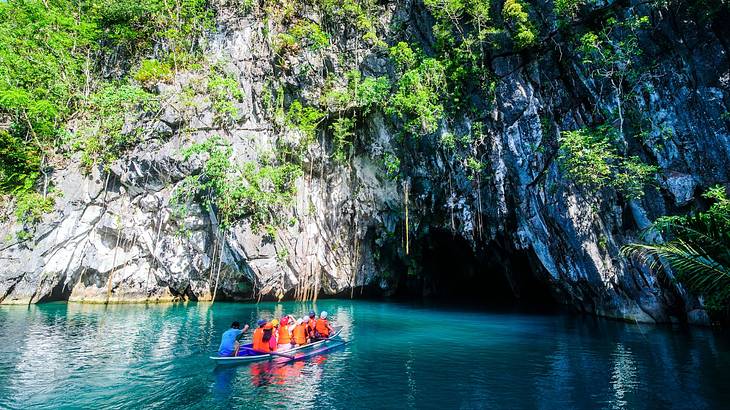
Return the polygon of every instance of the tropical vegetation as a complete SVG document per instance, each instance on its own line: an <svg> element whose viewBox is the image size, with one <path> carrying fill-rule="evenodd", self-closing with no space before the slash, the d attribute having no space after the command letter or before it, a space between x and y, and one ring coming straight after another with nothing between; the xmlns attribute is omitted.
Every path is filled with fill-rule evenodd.
<svg viewBox="0 0 730 410"><path fill-rule="evenodd" d="M718 318L726 320L730 317L730 204L725 187L717 186L705 192L704 197L713 202L706 211L695 212L685 216L667 216L659 218L643 235L644 241L627 245L622 249L625 254L639 258L653 269L664 273L684 285L695 294L703 296L706 308Z"/></svg>

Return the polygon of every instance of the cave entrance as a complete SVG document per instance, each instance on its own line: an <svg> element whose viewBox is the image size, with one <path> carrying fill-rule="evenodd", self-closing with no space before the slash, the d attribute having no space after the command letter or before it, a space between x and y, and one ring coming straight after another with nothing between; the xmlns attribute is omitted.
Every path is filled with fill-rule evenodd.
<svg viewBox="0 0 730 410"><path fill-rule="evenodd" d="M516 250L503 238L498 238L475 252L468 241L448 231L440 230L432 230L429 234L417 242L414 255L419 258L417 262L419 270L417 275L405 275L406 279L399 284L399 289L405 287L405 292L409 297L420 296L429 301L470 304L491 307L545 307L557 305L548 285L547 275L531 250Z"/></svg>

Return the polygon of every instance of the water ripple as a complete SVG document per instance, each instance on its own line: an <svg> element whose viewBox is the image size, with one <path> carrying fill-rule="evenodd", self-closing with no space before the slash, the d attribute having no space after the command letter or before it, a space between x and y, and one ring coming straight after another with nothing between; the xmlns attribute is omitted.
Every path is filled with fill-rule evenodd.
<svg viewBox="0 0 730 410"><path fill-rule="evenodd" d="M730 399L724 380L730 375L730 344L727 337L705 329L686 330L632 325L594 319L557 315L547 316L432 309L399 304L331 300L318 302L316 307L297 303L247 305L226 303L146 306L106 306L56 303L29 307L0 307L0 408L220 408L260 406L270 408L545 408L719 408ZM273 317L289 311L300 316L311 309L328 311L336 324L346 326L341 337L351 342L338 350L290 364L277 360L238 366L216 367L206 357L217 349L220 335L233 320L252 322L259 317Z"/></svg>

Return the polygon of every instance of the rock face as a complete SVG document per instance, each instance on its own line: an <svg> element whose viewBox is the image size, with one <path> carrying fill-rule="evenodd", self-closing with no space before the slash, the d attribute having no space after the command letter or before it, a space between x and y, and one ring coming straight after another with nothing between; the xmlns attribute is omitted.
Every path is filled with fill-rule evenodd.
<svg viewBox="0 0 730 410"><path fill-rule="evenodd" d="M652 52L662 56L647 82L646 95L637 97L651 123L642 151L662 168L657 187L639 200L627 201L611 191L589 196L566 180L555 162L554 148L560 129L576 129L596 115L584 101L600 99L595 88L575 65L562 60L559 50L542 48L539 53L517 53L493 58L489 64L499 78L482 147L486 167L481 178L473 179L464 165L438 148L439 134L421 140L421 149L410 156L407 177L397 182L387 177L381 161L385 153L392 152L396 130L382 114L370 115L359 131L360 140L350 163L344 166L328 160L328 144L314 143L315 160L305 165L293 206L286 211L292 222L272 236L255 231L246 221L220 233L210 211L193 204L183 219L175 217L170 200L183 178L200 171L204 157L183 158L181 148L218 134L231 144L236 159L249 161L284 137L264 108L264 93L270 78L278 78L287 90L297 88L300 98L317 101L319 86L282 73L266 40L262 21L220 11L218 33L211 37L206 57L236 79L245 95L237 107L242 119L233 127L218 127L209 101L200 92L187 104L178 96L201 79L180 73L171 84L160 84L159 92L165 102L159 118L140 118L127 124L130 129L143 129L144 141L105 171L97 168L88 175L71 160L51 175L58 196L54 213L47 215L28 241L7 240L0 250L0 302L5 303L33 303L59 299L94 302L224 298L243 299L343 293L355 287L371 285L393 293L408 273L418 278L425 268L418 262L425 252L440 252L427 245L433 232L447 232L464 243L478 262L498 266L491 274L504 276L517 294L525 282L538 282L550 289L553 299L594 314L646 322L664 322L676 319L700 323L707 320L699 302L680 287L623 258L618 249L659 215L688 210L703 188L729 181L730 137L726 116L730 89L726 37L689 24L674 26L667 17L656 34L672 45ZM430 24L417 3L383 5L383 21L400 14L416 32L430 33ZM343 71L333 50L289 57L288 66L310 65L314 71ZM390 62L375 51L362 57L358 67L364 73L387 74ZM470 129L472 121L465 119L442 125L442 131ZM405 186L408 190L408 256L405 249ZM508 267L519 258L526 260L529 273ZM344 34L331 40L346 48L350 39ZM6 233L18 231L11 218L2 228ZM429 34L423 34L424 48L429 47Z"/></svg>

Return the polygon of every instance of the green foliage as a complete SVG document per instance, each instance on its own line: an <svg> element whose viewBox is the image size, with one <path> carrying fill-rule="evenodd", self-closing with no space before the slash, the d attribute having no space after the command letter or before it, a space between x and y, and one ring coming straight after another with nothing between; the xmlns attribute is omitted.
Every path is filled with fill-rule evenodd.
<svg viewBox="0 0 730 410"><path fill-rule="evenodd" d="M295 100L290 106L286 116L286 124L298 129L304 134L305 140L305 146L316 139L316 132L319 125L325 116L326 114L314 107L308 106L303 106L300 101Z"/></svg>
<svg viewBox="0 0 730 410"><path fill-rule="evenodd" d="M290 205L296 192L295 180L302 174L301 168L293 164L258 164L250 161L241 166L231 161L233 153L229 144L218 137L213 137L201 143L195 144L183 150L184 158L189 159L192 155L203 154L207 156L202 172L198 175L189 176L180 185L176 191L173 202L174 208L179 209L190 200L195 200L214 212L217 217L220 228L225 229L242 220L248 220L255 230L277 226L283 226L287 222L284 218L283 207Z"/></svg>
<svg viewBox="0 0 730 410"><path fill-rule="evenodd" d="M87 1L55 0L8 0L0 3L0 117L10 125L0 136L3 143L0 153L0 191L22 193L31 189L39 173L40 159L65 143L65 122L73 115L99 124L85 123L76 145L84 151L84 163L89 166L126 144L119 132L123 118L123 110L119 108L113 116L110 107L97 99L111 95L110 89L94 91L94 78L97 65L93 59L110 50L123 53L126 49L130 56L157 48L165 55L163 60L147 60L141 63L134 76L142 83L148 85L155 81L169 79L171 67L190 59L190 52L196 50L200 35L212 25L212 15L205 0L183 0L172 2L161 0L91 0ZM124 106L129 108L129 101L118 99ZM130 90L119 90L120 95Z"/></svg>
<svg viewBox="0 0 730 410"><path fill-rule="evenodd" d="M329 90L323 94L321 102L330 112L341 111L354 108L366 115L372 111L383 106L387 97L390 92L391 84L387 77L366 77L363 79L359 70L351 70L346 74L347 84L346 89L336 88Z"/></svg>
<svg viewBox="0 0 730 410"><path fill-rule="evenodd" d="M456 136L453 134L449 132L445 132L445 133L441 135L441 137L440 142L442 147L447 151L448 151L452 152L456 150Z"/></svg>
<svg viewBox="0 0 730 410"><path fill-rule="evenodd" d="M24 225L34 225L41 221L44 214L52 211L55 203L55 199L53 195L48 195L44 198L42 194L34 192L27 192L17 197L15 213L17 220Z"/></svg>
<svg viewBox="0 0 730 410"><path fill-rule="evenodd" d="M209 79L207 85L208 92L211 99L215 122L220 125L230 125L242 119L238 109L235 104L237 102L242 102L244 97L243 92L240 87L238 81L230 75L224 76L217 74L213 74Z"/></svg>
<svg viewBox="0 0 730 410"><path fill-rule="evenodd" d="M21 241L31 238L37 224L42 221L43 216L47 213L53 211L55 203L55 193L50 193L45 196L39 193L31 191L20 191L16 193L16 202L15 215L18 223L22 224L22 229L16 234L16 238Z"/></svg>
<svg viewBox="0 0 730 410"><path fill-rule="evenodd" d="M417 62L417 58L416 54L412 49L408 43L400 41L389 49L389 53L390 57L394 62L398 70L402 72L410 69L414 67Z"/></svg>
<svg viewBox="0 0 730 410"><path fill-rule="evenodd" d="M644 242L627 245L621 251L626 255L636 256L645 262L650 262L650 266L653 270L660 271L664 270L664 262L669 264L677 279L695 293L704 296L706 308L712 313L724 319L730 318L730 203L724 187L718 186L707 191L704 196L714 202L707 211L683 216L671 216L659 218L643 235ZM657 233L661 233L663 238L657 238Z"/></svg>
<svg viewBox="0 0 730 410"><path fill-rule="evenodd" d="M130 112L140 110L144 112L155 111L159 109L159 102L156 96L147 92L141 88L133 85L114 83L106 83L96 92L90 96L88 103L84 109L86 115L82 121L82 126L74 140L74 148L82 152L81 162L84 167L88 169L96 165L108 165L113 161L124 151L133 145L137 141L139 129L129 133L122 132L125 121L125 116Z"/></svg>
<svg viewBox="0 0 730 410"><path fill-rule="evenodd" d="M0 193L15 193L29 191L33 186L39 174L38 170L40 163L40 155L37 149L34 145L25 144L22 140L6 131L0 130Z"/></svg>
<svg viewBox="0 0 730 410"><path fill-rule="evenodd" d="M353 23L358 30L366 32L372 32L374 28L373 20L368 10L375 5L375 1L371 0L360 1L356 0L318 0L319 4L324 9L325 15L331 18Z"/></svg>
<svg viewBox="0 0 730 410"><path fill-rule="evenodd" d="M15 138L34 143L38 149L59 134L58 124L74 110L77 95L83 86L84 70L88 63L88 52L96 47L96 41L100 34L97 24L86 16L87 6L79 6L69 1L57 1L46 4L40 1L28 0L12 0L0 3L0 77L0 114L7 115L11 122L10 132Z"/></svg>
<svg viewBox="0 0 730 410"><path fill-rule="evenodd" d="M400 172L400 168L401 162L399 157L389 152L385 152L382 158L383 164L386 171L387 176L392 179L396 179Z"/></svg>
<svg viewBox="0 0 730 410"><path fill-rule="evenodd" d="M331 125L330 128L333 138L334 158L336 161L342 163L347 159L347 149L353 144L352 140L355 136L354 129L355 123L352 118L337 118Z"/></svg>
<svg viewBox="0 0 730 410"><path fill-rule="evenodd" d="M310 21L300 20L287 32L278 35L276 45L277 53L281 54L288 51L294 51L299 48L305 47L314 51L327 47L329 44L329 37L321 28L318 24Z"/></svg>
<svg viewBox="0 0 730 410"><path fill-rule="evenodd" d="M97 24L105 29L106 37L115 45L126 48L133 53L143 52L155 46L162 46L167 53L167 57L173 66L177 67L189 61L190 51L194 50L200 36L207 30L213 27L213 15L206 0L180 0L173 2L161 0L93 0L94 8L97 12Z"/></svg>
<svg viewBox="0 0 730 410"><path fill-rule="evenodd" d="M465 162L466 168L468 172L467 179L471 180L482 172L485 168L485 164L475 157L469 156Z"/></svg>
<svg viewBox="0 0 730 410"><path fill-rule="evenodd" d="M133 76L135 80L144 85L149 87L159 82L166 82L171 80L173 75L172 70L169 64L155 59L146 59L141 62L139 67Z"/></svg>
<svg viewBox="0 0 730 410"><path fill-rule="evenodd" d="M637 157L622 158L615 150L610 141L611 130L605 127L601 127L593 130L583 129L572 131L564 131L559 139L560 149L558 159L561 170L567 174L575 183L586 188L598 190L608 187L613 187L629 198L639 198L643 196L644 192L643 188L652 181L658 171L658 167L645 164Z"/></svg>
<svg viewBox="0 0 730 410"><path fill-rule="evenodd" d="M576 184L594 188L601 189L609 185L612 177L611 163L618 159L616 152L602 133L598 133L585 129L571 131L563 131L559 140L560 147L559 160L561 168Z"/></svg>
<svg viewBox="0 0 730 410"><path fill-rule="evenodd" d="M536 30L529 19L525 4L519 0L505 0L502 12L503 17L505 21L510 27L513 32L513 39L517 48L523 48L531 46L535 43L537 36Z"/></svg>
<svg viewBox="0 0 730 410"><path fill-rule="evenodd" d="M496 36L504 30L494 26L490 12L490 0L426 0L425 4L436 20L432 28L436 41L435 52L445 68L448 93L446 108L455 111L474 107L464 98L469 94L473 94L476 89L487 93L485 100L489 101L493 93L495 82L489 68L485 63L489 52L497 46L494 42Z"/></svg>
<svg viewBox="0 0 730 410"><path fill-rule="evenodd" d="M621 132L623 132L623 103L632 90L637 90L642 82L640 78L643 71L640 58L642 54L637 33L649 24L648 16L638 16L632 15L622 21L612 17L603 22L601 30L585 32L580 38L577 47L583 63L587 69L587 75L599 82L604 82L606 89L611 91L616 103L617 111Z"/></svg>
<svg viewBox="0 0 730 410"><path fill-rule="evenodd" d="M619 166L614 172L614 184L618 190L629 198L641 198L644 194L644 188L652 183L659 170L657 166L650 165L643 163L639 157L632 156L621 161Z"/></svg>
<svg viewBox="0 0 730 410"><path fill-rule="evenodd" d="M396 90L391 96L386 109L386 113L396 116L403 121L407 132L415 137L435 132L442 117L444 109L440 99L446 88L445 70L440 61L432 58L426 58L415 67L405 71L396 84Z"/></svg>
<svg viewBox="0 0 730 410"><path fill-rule="evenodd" d="M586 0L554 0L554 11L557 17L564 17L573 18L576 14L579 8L580 7L585 4Z"/></svg>

